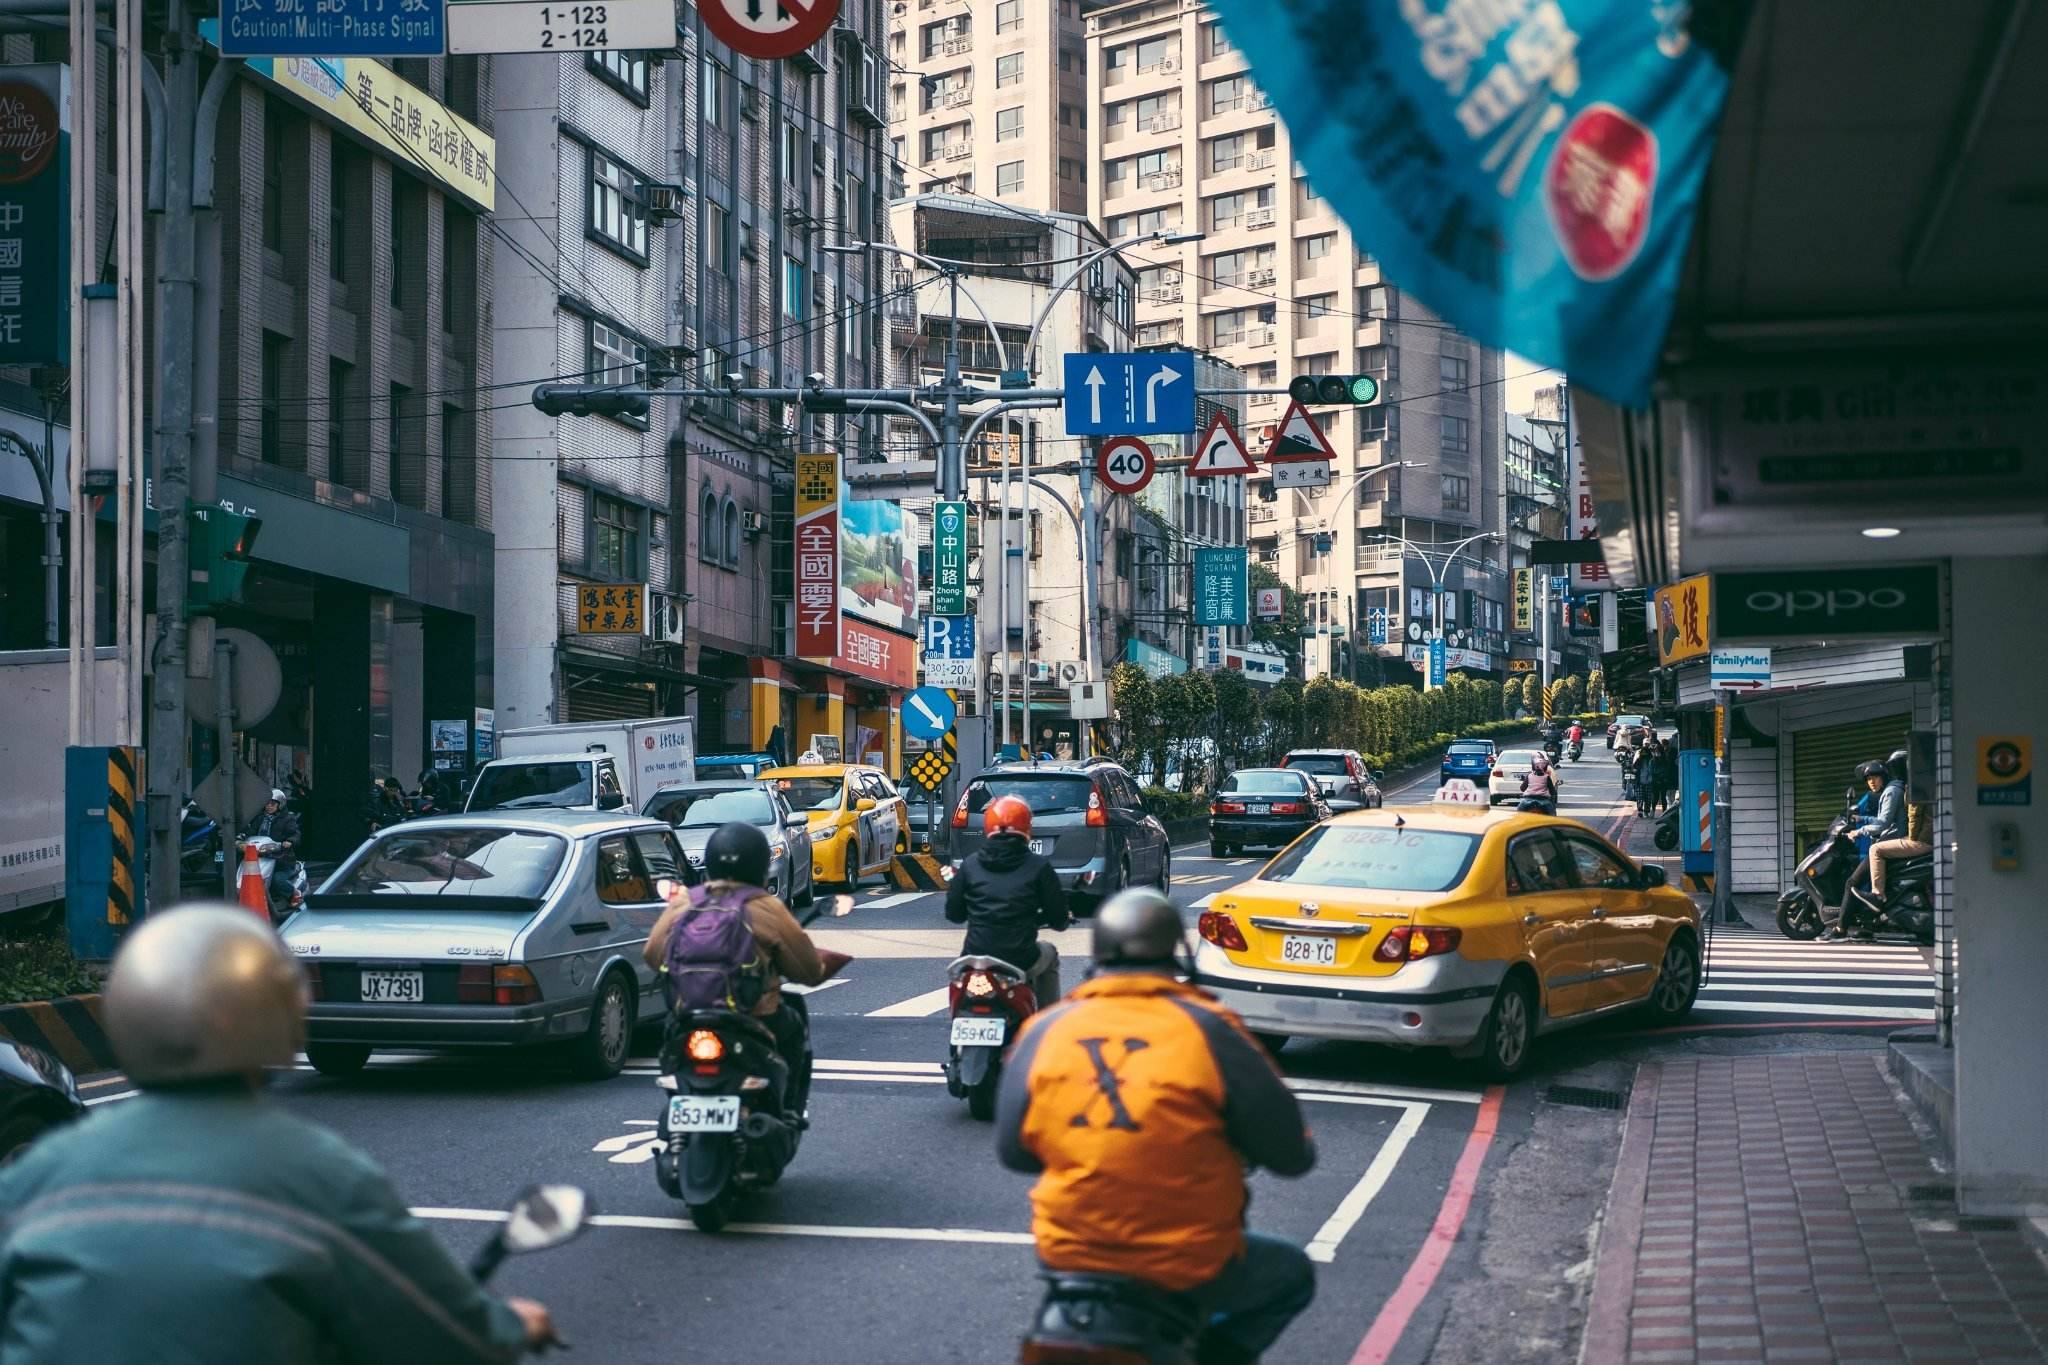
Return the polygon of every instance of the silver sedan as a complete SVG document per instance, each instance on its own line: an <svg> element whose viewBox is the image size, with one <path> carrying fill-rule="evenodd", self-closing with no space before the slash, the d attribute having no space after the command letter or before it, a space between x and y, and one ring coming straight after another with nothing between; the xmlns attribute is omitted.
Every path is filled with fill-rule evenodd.
<svg viewBox="0 0 2048 1365"><path fill-rule="evenodd" d="M769 844L771 857L766 887L790 906L810 905L815 896L812 840L806 815L796 813L780 793L760 782L740 780L688 784L663 789L647 801L646 815L673 825L692 868L701 869L706 844L717 827L732 821L754 824L761 829Z"/></svg>

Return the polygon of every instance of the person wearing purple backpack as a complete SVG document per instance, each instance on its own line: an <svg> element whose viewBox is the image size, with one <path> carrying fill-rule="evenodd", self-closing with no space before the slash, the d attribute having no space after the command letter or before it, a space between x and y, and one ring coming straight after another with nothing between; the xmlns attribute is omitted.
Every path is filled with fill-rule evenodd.
<svg viewBox="0 0 2048 1365"><path fill-rule="evenodd" d="M770 1029L793 1081L792 1108L801 1113L809 1079L808 1021L801 997L783 994L783 980L810 987L822 983L828 973L816 947L783 901L762 887L770 868L770 851L765 835L753 824L735 821L714 830L704 849L704 883L673 899L651 928L644 955L648 965L667 972L670 1003L677 1010L727 1008L749 1013Z"/></svg>

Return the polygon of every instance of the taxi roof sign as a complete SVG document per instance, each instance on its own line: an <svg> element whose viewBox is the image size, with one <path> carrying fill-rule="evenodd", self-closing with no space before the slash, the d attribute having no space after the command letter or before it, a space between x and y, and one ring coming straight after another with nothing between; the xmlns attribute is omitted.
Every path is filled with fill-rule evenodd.
<svg viewBox="0 0 2048 1365"><path fill-rule="evenodd" d="M1432 804L1489 807L1491 803L1487 794L1483 792L1469 779L1453 778L1444 783L1439 789Z"/></svg>

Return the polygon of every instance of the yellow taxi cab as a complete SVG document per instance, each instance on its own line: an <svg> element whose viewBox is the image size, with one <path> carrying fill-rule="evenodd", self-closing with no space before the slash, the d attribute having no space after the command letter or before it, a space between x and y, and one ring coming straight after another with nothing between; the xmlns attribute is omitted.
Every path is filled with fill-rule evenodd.
<svg viewBox="0 0 2048 1365"><path fill-rule="evenodd" d="M1294 1036L1451 1048L1501 1080L1522 1070L1535 1036L1623 1010L1640 1009L1666 1025L1690 1013L1701 982L1701 938L1697 908L1655 865L1640 865L1578 821L1491 808L1483 791L1457 780L1430 806L1351 812L1309 831L1273 859L1256 877L1220 895L1199 918L1194 977L1274 1048Z"/></svg>
<svg viewBox="0 0 2048 1365"><path fill-rule="evenodd" d="M907 851L910 825L908 804L880 768L854 764L807 764L762 769L756 779L780 791L793 809L806 815L812 842L813 872L817 882L838 882L852 888L868 873L885 872L896 853Z"/></svg>

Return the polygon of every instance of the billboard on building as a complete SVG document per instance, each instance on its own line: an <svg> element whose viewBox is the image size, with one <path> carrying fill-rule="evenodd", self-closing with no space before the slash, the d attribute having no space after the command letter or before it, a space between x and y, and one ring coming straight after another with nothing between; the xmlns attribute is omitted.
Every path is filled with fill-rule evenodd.
<svg viewBox="0 0 2048 1365"><path fill-rule="evenodd" d="M70 214L68 109L70 101L68 69L55 63L10 66L0 73L0 365L64 365L70 362Z"/></svg>
<svg viewBox="0 0 2048 1365"><path fill-rule="evenodd" d="M796 603L795 654L807 658L828 658L838 653L840 642L840 539L841 491L837 452L806 452L795 456L795 544L796 550L795 583Z"/></svg>
<svg viewBox="0 0 2048 1365"><path fill-rule="evenodd" d="M840 610L844 613L905 634L917 633L917 587L916 546L908 517L898 503L865 499L844 501L840 507Z"/></svg>

